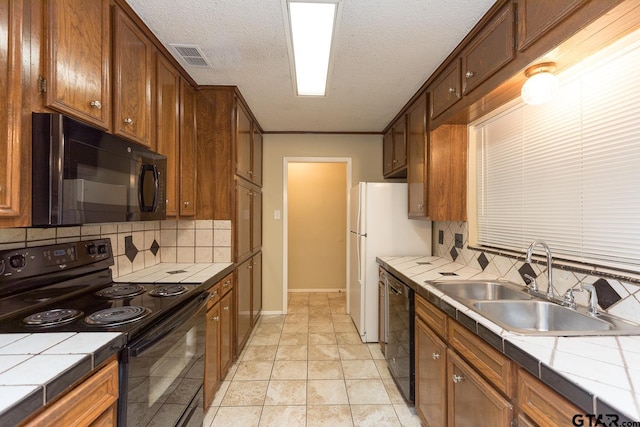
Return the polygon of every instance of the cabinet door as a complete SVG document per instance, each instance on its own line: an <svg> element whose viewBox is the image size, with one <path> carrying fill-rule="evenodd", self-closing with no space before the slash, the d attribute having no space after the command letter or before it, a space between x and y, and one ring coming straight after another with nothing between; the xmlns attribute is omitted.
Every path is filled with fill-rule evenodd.
<svg viewBox="0 0 640 427"><path fill-rule="evenodd" d="M252 257L252 300L251 305L252 309L252 326L255 326L262 310L262 255L260 252Z"/></svg>
<svg viewBox="0 0 640 427"><path fill-rule="evenodd" d="M250 181L252 179L251 174L252 170L251 159L252 135L251 121L248 114L244 109L244 107L237 101L237 115L236 138L236 174Z"/></svg>
<svg viewBox="0 0 640 427"><path fill-rule="evenodd" d="M383 175L385 176L389 174L393 171L393 157L394 153L393 140L393 128L384 134L383 141Z"/></svg>
<svg viewBox="0 0 640 427"><path fill-rule="evenodd" d="M179 152L179 87L180 77L177 70L161 55L157 53L156 58L156 119L157 123L156 134L156 152L167 156L166 183L166 215L174 217L178 215L178 182L179 178L178 167L180 159Z"/></svg>
<svg viewBox="0 0 640 427"><path fill-rule="evenodd" d="M22 86L23 18L24 6L23 1L3 0L0 3L0 96L3 100L4 105L0 112L0 169L0 219L16 218L27 214L21 210L22 194L26 192L23 179L27 164L22 164L24 155L21 143L23 139L22 100ZM27 224L8 224L12 225L29 225Z"/></svg>
<svg viewBox="0 0 640 427"><path fill-rule="evenodd" d="M231 290L220 299L220 344L220 378L224 378L229 369L233 360L234 345L233 344L233 326L234 306L233 302L234 294L234 289Z"/></svg>
<svg viewBox="0 0 640 427"><path fill-rule="evenodd" d="M509 3L501 9L491 21L486 24L482 32L475 36L462 53L462 80L463 94L467 94L490 77L501 68L515 58L514 23L515 7L513 3Z"/></svg>
<svg viewBox="0 0 640 427"><path fill-rule="evenodd" d="M446 344L432 332L423 321L416 317L415 322L415 348L416 352L415 365L416 382L415 387L415 406L418 414L428 427L444 427L446 423L446 349Z"/></svg>
<svg viewBox="0 0 640 427"><path fill-rule="evenodd" d="M263 141L263 137L259 130L254 123L253 127L252 152L252 167L251 174L252 180L257 186L262 186L262 173Z"/></svg>
<svg viewBox="0 0 640 427"><path fill-rule="evenodd" d="M251 253L251 214L253 191L249 185L242 180L236 180L236 218L235 222L236 230L235 234L236 260L241 260Z"/></svg>
<svg viewBox="0 0 640 427"><path fill-rule="evenodd" d="M153 47L150 41L128 16L119 8L115 6L114 23L114 54L114 133L132 140L150 148L152 139L151 130L151 115L152 105Z"/></svg>
<svg viewBox="0 0 640 427"><path fill-rule="evenodd" d="M435 130L431 132L429 143L428 211L430 219L434 221L466 221L466 194L467 130L465 125L441 125Z"/></svg>
<svg viewBox="0 0 640 427"><path fill-rule="evenodd" d="M239 353L241 351L249 335L251 328L252 315L251 310L251 302L252 294L251 285L253 264L251 258L240 264L236 269L236 296L237 300L236 307L236 348Z"/></svg>
<svg viewBox="0 0 640 427"><path fill-rule="evenodd" d="M45 30L47 58L45 65L46 70L47 90L45 94L45 102L46 106L106 130L110 129L111 121L110 78L110 42L111 38L109 6L109 0L90 1L80 0L48 0L45 6Z"/></svg>
<svg viewBox="0 0 640 427"><path fill-rule="evenodd" d="M405 116L401 116L393 127L393 144L394 148L393 165L393 171L398 170L406 167L407 161L407 151L406 120Z"/></svg>
<svg viewBox="0 0 640 427"><path fill-rule="evenodd" d="M180 176L179 180L180 198L180 216L194 216L196 213L196 187L197 183L196 178L196 135L195 112L195 91L185 80L181 79L180 84Z"/></svg>
<svg viewBox="0 0 640 427"><path fill-rule="evenodd" d="M439 74L430 87L430 96L431 118L436 118L461 99L461 84L460 61L456 59Z"/></svg>
<svg viewBox="0 0 640 427"><path fill-rule="evenodd" d="M262 243L262 192L258 189L253 189L252 192L251 220L252 224L251 233L251 251L253 252L257 250L261 247Z"/></svg>
<svg viewBox="0 0 640 427"><path fill-rule="evenodd" d="M530 424L543 425L573 425L572 420L573 415L585 413L582 410L557 393L530 374L522 369L518 370L518 405L520 410L530 417L534 421Z"/></svg>
<svg viewBox="0 0 640 427"><path fill-rule="evenodd" d="M220 381L218 363L220 351L220 341L219 343L221 329L220 308L219 302L207 311L206 318L206 326L204 374L204 384L203 388L204 398L204 408L209 407L214 397Z"/></svg>
<svg viewBox="0 0 640 427"><path fill-rule="evenodd" d="M408 216L411 218L418 218L425 219L429 214L427 211L427 188L426 151L427 143L426 120L426 96L423 95L409 111L407 115L407 144L408 158L407 173L408 195Z"/></svg>
<svg viewBox="0 0 640 427"><path fill-rule="evenodd" d="M513 419L513 406L496 391L453 351L447 350L447 367L448 423L449 427L458 426L462 427L475 426L497 426L510 427Z"/></svg>
<svg viewBox="0 0 640 427"><path fill-rule="evenodd" d="M517 9L518 17L518 50L523 51L570 15L576 10L586 3L582 0L567 0L563 1L551 0L518 0L518 5Z"/></svg>

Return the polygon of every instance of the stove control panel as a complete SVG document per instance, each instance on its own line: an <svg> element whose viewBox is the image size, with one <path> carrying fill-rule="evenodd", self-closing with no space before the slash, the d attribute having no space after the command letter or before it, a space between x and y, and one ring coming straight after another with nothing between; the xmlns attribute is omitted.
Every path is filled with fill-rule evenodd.
<svg viewBox="0 0 640 427"><path fill-rule="evenodd" d="M86 241L74 242L1 251L0 256L0 282L15 279L20 279L73 268L85 266L102 261L109 265L113 264L110 239L97 239Z"/></svg>

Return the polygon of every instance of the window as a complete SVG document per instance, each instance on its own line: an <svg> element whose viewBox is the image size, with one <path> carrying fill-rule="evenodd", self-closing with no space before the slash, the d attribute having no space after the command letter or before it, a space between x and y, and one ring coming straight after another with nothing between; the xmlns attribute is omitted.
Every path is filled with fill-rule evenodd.
<svg viewBox="0 0 640 427"><path fill-rule="evenodd" d="M577 66L560 76L561 88L552 102L541 106L531 106L521 103L500 114L480 122L470 128L471 143L475 152L476 220L475 233L478 245L522 251L535 239L543 239L551 246L555 256L566 259L636 270L640 267L640 77L636 71L640 60L640 43L636 42L596 61L590 59L588 65Z"/></svg>

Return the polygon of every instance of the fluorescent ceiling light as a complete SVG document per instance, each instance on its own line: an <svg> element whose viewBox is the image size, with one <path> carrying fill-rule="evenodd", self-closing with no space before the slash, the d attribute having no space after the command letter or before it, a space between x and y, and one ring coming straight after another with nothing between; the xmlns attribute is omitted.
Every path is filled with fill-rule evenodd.
<svg viewBox="0 0 640 427"><path fill-rule="evenodd" d="M326 2L305 2L289 1L288 6L292 52L293 51L295 77L297 94L301 96L325 96L330 65L331 49L337 13L337 4Z"/></svg>

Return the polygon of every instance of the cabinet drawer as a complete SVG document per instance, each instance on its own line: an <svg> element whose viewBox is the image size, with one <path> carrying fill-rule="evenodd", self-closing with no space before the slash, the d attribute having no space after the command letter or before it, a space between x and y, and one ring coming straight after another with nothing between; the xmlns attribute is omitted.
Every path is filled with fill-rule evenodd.
<svg viewBox="0 0 640 427"><path fill-rule="evenodd" d="M69 426L89 426L96 422L103 422L111 420L114 416L118 395L118 362L113 360L90 377L49 406L39 415L25 423L24 426L48 426L52 425Z"/></svg>
<svg viewBox="0 0 640 427"><path fill-rule="evenodd" d="M514 5L509 3L486 25L483 31L476 36L462 53L462 81L463 95L467 94L486 80L505 65L515 58L514 33Z"/></svg>
<svg viewBox="0 0 640 427"><path fill-rule="evenodd" d="M230 274L226 276L221 280L218 282L220 285L220 296L224 296L226 294L232 289L233 289L233 273L230 273Z"/></svg>
<svg viewBox="0 0 640 427"><path fill-rule="evenodd" d="M210 295L207 304L207 310L211 309L220 299L221 295L221 282L218 282L212 286L209 290Z"/></svg>
<svg viewBox="0 0 640 427"><path fill-rule="evenodd" d="M430 94L431 118L436 118L459 100L461 99L461 74L460 61L456 58L450 65L441 72L430 88Z"/></svg>
<svg viewBox="0 0 640 427"><path fill-rule="evenodd" d="M572 425L572 417L576 414L581 414L585 412L571 403L530 374L521 369L518 372L518 405L520 409L536 423L540 425Z"/></svg>
<svg viewBox="0 0 640 427"><path fill-rule="evenodd" d="M448 335L449 345L455 349L464 358L483 376L498 389L504 393L509 398L513 397L515 386L515 365L507 358L457 322L452 319L448 319L449 323L448 328Z"/></svg>
<svg viewBox="0 0 640 427"><path fill-rule="evenodd" d="M420 318L423 321L435 332L442 338L446 340L447 322L447 315L442 311L426 300L418 295L415 296L415 310L416 316Z"/></svg>

